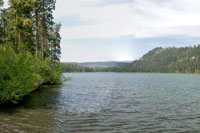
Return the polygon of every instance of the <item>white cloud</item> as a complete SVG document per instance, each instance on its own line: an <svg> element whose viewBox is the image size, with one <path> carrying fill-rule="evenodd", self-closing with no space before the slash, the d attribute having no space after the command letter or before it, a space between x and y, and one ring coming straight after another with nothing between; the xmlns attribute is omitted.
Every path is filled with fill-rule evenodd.
<svg viewBox="0 0 200 133"><path fill-rule="evenodd" d="M194 28L200 26L200 0L170 0L166 1L160 0L118 0L118 2L111 0L107 1L103 0L58 0L57 7L55 14L56 19L62 22L62 18L66 16L72 15L80 17L80 19L95 22L95 24L87 25L78 25L75 27L63 27L62 31L62 35L63 39L93 38L108 38L112 37L121 36L132 35L139 38L150 37L155 37L173 35L199 36L200 36L200 31L196 30L195 32Z"/></svg>
<svg viewBox="0 0 200 133"><path fill-rule="evenodd" d="M57 21L64 21L64 18L68 16L75 16L80 18L80 20L89 22L90 21L95 23L88 24L78 25L71 27L67 26L63 26L61 33L62 33L62 39L96 38L106 38L131 35L137 38L151 37L155 37L173 35L183 35L195 37L200 37L200 30L196 29L200 27L200 0L166 0L168 1L160 0L57 0L56 11L53 13ZM4 0L6 4L8 0Z"/></svg>

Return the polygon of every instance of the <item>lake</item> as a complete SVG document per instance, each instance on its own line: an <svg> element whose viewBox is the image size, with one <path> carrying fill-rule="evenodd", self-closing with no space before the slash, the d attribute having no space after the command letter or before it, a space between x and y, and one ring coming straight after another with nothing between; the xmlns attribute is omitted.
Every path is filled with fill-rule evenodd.
<svg viewBox="0 0 200 133"><path fill-rule="evenodd" d="M25 97L24 100L17 105L0 106L0 132L15 132L24 133L28 132L41 133L54 133L71 132L75 133L84 132L86 133L91 132L135 132L140 133L173 132L200 132L200 75L190 74L150 74L128 73L66 73L65 76L72 77L72 80L65 82L61 85L53 86L42 86L39 91L34 92L30 95Z"/></svg>

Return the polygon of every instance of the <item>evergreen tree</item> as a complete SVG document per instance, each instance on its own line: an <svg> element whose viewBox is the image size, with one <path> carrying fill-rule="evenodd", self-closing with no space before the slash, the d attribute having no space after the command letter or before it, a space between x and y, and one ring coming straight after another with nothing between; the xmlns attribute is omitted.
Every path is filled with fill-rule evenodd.
<svg viewBox="0 0 200 133"><path fill-rule="evenodd" d="M39 45L39 29L40 15L40 10L41 0L34 0L33 3L33 7L34 5L33 9L34 11L33 12L34 16L33 14L34 18L34 22L35 36L35 54L37 58L38 56L40 43Z"/></svg>
<svg viewBox="0 0 200 133"><path fill-rule="evenodd" d="M61 43L61 38L60 34L61 24L59 23L60 24L55 24L54 29L53 27L52 38L52 49L51 53L52 51L52 56L53 60L58 61L59 61L60 56L61 52L60 41Z"/></svg>
<svg viewBox="0 0 200 133"><path fill-rule="evenodd" d="M10 14L12 18L9 21L11 22L12 30L13 35L14 33L15 40L14 45L15 43L15 51L18 52L18 50L23 50L27 49L32 51L30 52L33 52L33 28L32 15L31 13L33 9L32 6L32 0L9 0L10 6Z"/></svg>
<svg viewBox="0 0 200 133"><path fill-rule="evenodd" d="M49 52L47 51L46 50L48 41L48 37L51 36L47 33L49 33L48 30L51 30L53 25L54 25L53 19L53 15L52 14L54 9L55 11L55 6L56 0L42 0L41 5L41 39L42 41L41 44L42 42L41 51L43 61L45 57L45 52Z"/></svg>
<svg viewBox="0 0 200 133"><path fill-rule="evenodd" d="M15 102L31 92L38 87L41 83L48 84L56 84L61 82L60 75L61 77L61 70L60 63L56 62L59 60L60 48L60 33L59 35L60 26L53 27L54 23L52 14L55 7L55 0L9 0L9 9L1 9L4 1L0 0L0 64L0 103L11 102ZM46 53L52 52L51 51L55 53L54 58L56 61L52 60L52 56ZM42 59L36 58L40 53L38 52L41 50L43 54ZM52 44L52 48L51 48L49 44ZM46 56L44 59L44 55Z"/></svg>
<svg viewBox="0 0 200 133"><path fill-rule="evenodd" d="M3 0L0 0L0 44L3 44L4 40L3 42L5 35L5 21L6 21L5 17L5 13L3 9L1 9L4 3Z"/></svg>
<svg viewBox="0 0 200 133"><path fill-rule="evenodd" d="M134 61L132 64L128 65L126 65L120 68L119 71L134 72L152 72L171 73L199 73L200 71L200 45L192 47L173 48L175 47L169 48L157 48L150 51L146 54L139 60Z"/></svg>
<svg viewBox="0 0 200 133"><path fill-rule="evenodd" d="M8 35L7 34L7 29L8 31L7 26L7 16L8 12L7 9L1 9L0 12L0 45L4 44L7 40Z"/></svg>

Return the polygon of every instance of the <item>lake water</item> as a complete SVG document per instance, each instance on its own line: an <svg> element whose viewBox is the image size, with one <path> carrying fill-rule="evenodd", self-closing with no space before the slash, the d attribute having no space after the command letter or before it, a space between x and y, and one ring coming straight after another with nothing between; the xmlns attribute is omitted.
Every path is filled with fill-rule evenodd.
<svg viewBox="0 0 200 133"><path fill-rule="evenodd" d="M71 132L75 133L84 132L86 133L91 132L135 132L140 133L173 132L200 132L200 75L184 74L148 74L126 73L70 73L63 75L72 77L71 81L64 82L62 85L56 86L43 86L41 89L24 98L24 101L17 105L0 106L0 132L15 132L24 133L28 132L39 133L54 133Z"/></svg>

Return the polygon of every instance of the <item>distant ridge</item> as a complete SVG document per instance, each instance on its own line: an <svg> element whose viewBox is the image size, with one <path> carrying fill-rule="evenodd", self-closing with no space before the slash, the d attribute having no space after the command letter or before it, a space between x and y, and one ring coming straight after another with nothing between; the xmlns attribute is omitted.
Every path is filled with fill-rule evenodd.
<svg viewBox="0 0 200 133"><path fill-rule="evenodd" d="M107 61L103 62L85 62L81 63L75 62L64 62L67 64L72 64L80 66L83 66L91 68L99 68L114 67L119 67L130 64L133 62L131 61Z"/></svg>
<svg viewBox="0 0 200 133"><path fill-rule="evenodd" d="M200 73L200 45L197 46L189 47L174 48L176 47L167 48L163 48L159 47L154 49L150 51L141 58L138 60L137 60L130 64L124 66L119 69L119 71L128 72L147 72L166 73Z"/></svg>

